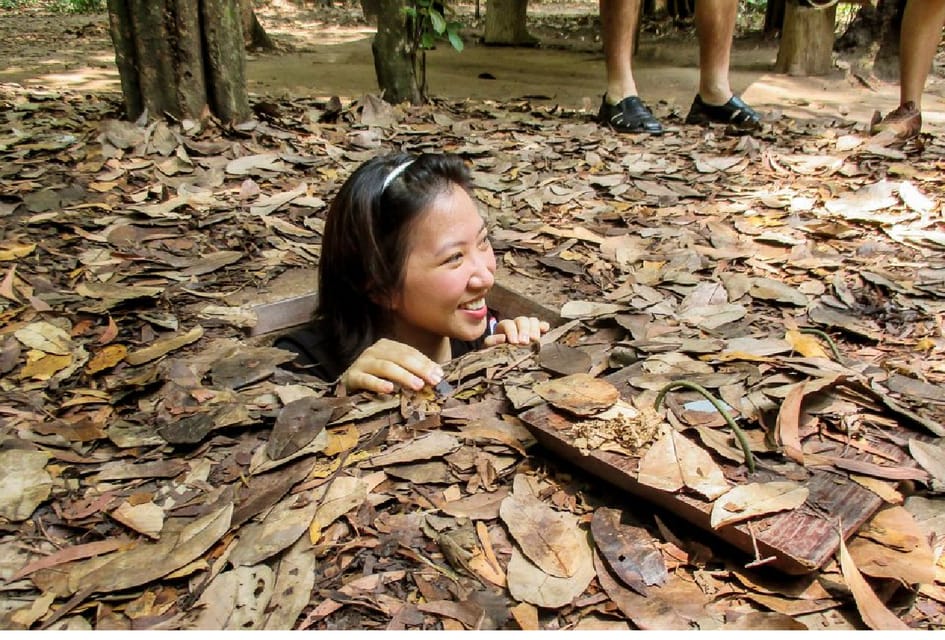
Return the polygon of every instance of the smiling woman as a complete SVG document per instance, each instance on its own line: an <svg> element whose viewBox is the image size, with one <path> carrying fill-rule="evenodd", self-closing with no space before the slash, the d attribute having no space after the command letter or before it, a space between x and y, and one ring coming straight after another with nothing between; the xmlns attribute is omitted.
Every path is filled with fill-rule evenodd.
<svg viewBox="0 0 945 640"><path fill-rule="evenodd" d="M397 386L416 390L439 383L443 376L441 364L470 350L505 342L523 345L538 340L550 325L530 316L498 321L491 317L484 300L495 282L496 262L485 225L472 195L469 171L459 156L444 154L395 154L372 159L357 169L341 188L327 215L319 273L319 304L310 326L278 340L275 345L297 353L296 364L327 380L339 379L349 391L363 389L390 394Z"/></svg>

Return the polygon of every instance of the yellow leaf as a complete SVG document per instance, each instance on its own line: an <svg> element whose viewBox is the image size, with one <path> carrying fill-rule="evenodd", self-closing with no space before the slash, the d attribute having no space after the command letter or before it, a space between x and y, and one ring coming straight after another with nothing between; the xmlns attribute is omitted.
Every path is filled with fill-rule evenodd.
<svg viewBox="0 0 945 640"><path fill-rule="evenodd" d="M798 331L790 330L785 333L785 339L792 347L797 352L806 357L818 357L830 359L830 357L818 341L815 336L807 334L803 334Z"/></svg>
<svg viewBox="0 0 945 640"><path fill-rule="evenodd" d="M86 367L86 372L90 374L94 374L106 369L113 367L124 359L127 353L127 349L124 345L118 344L113 344L105 347L94 355Z"/></svg>
<svg viewBox="0 0 945 640"><path fill-rule="evenodd" d="M128 363L136 366L148 362L164 355L172 351L199 340L203 334L203 329L199 324L185 334L177 334L171 337L160 339L153 343L149 346L129 354L125 358Z"/></svg>
<svg viewBox="0 0 945 640"><path fill-rule="evenodd" d="M6 243L0 244L0 261L11 261L28 255L33 252L36 246L36 243L24 244L8 242Z"/></svg>
<svg viewBox="0 0 945 640"><path fill-rule="evenodd" d="M332 456L351 449L357 445L360 434L358 430L354 425L349 423L341 428L327 431L328 440L323 453L327 456Z"/></svg>
<svg viewBox="0 0 945 640"><path fill-rule="evenodd" d="M71 364L73 359L72 355L49 355L43 352L37 351L30 351L27 355L27 363L20 372L19 379L30 378L37 380L47 380L57 373ZM39 353L39 357L34 356Z"/></svg>

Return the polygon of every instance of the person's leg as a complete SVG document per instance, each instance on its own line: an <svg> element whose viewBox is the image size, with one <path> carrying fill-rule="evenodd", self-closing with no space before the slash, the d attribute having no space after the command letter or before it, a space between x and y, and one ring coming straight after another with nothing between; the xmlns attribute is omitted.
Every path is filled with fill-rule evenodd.
<svg viewBox="0 0 945 640"><path fill-rule="evenodd" d="M711 105L724 105L733 95L729 80L730 57L739 0L697 0L695 8L695 21L699 46L699 57L700 75L699 94L704 102Z"/></svg>
<svg viewBox="0 0 945 640"><path fill-rule="evenodd" d="M607 88L598 113L598 122L622 133L644 133L657 134L662 133L662 127L638 96L632 69L632 58L640 12L641 0L599 0L602 35L607 77Z"/></svg>
<svg viewBox="0 0 945 640"><path fill-rule="evenodd" d="M914 102L916 110L921 110L922 95L929 72L940 41L945 17L945 0L908 0L903 16L900 40L900 104Z"/></svg>
<svg viewBox="0 0 945 640"><path fill-rule="evenodd" d="M607 78L607 98L612 105L627 97L638 95L632 71L632 59L639 16L640 0L599 0L601 27Z"/></svg>
<svg viewBox="0 0 945 640"><path fill-rule="evenodd" d="M742 133L755 130L761 127L760 116L732 92L729 76L730 58L739 0L696 0L695 18L699 49L700 78L698 91L686 119L687 124L725 123Z"/></svg>
<svg viewBox="0 0 945 640"><path fill-rule="evenodd" d="M900 35L900 105L880 120L877 114L870 126L870 132L875 135L890 135L901 140L907 140L918 135L922 127L921 103L926 81L941 37L942 28L945 21L945 0L908 0L903 16Z"/></svg>

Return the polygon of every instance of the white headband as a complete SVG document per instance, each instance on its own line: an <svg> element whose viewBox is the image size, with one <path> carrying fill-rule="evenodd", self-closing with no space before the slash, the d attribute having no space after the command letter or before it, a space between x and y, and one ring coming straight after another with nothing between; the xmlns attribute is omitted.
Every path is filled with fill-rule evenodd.
<svg viewBox="0 0 945 640"><path fill-rule="evenodd" d="M415 160L411 159L404 162L393 169L385 179L382 188L382 193L387 190L390 184L408 168Z"/></svg>

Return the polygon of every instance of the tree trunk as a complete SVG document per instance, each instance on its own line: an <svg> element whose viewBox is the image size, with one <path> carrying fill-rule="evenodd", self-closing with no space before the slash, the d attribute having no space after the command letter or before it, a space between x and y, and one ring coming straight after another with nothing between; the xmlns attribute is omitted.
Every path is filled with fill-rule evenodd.
<svg viewBox="0 0 945 640"><path fill-rule="evenodd" d="M795 2L789 2L786 6L785 16L780 45L774 71L791 75L813 76L825 75L833 69L832 53L834 40L834 28L836 12L835 5L825 9L818 9L800 6Z"/></svg>
<svg viewBox="0 0 945 640"><path fill-rule="evenodd" d="M245 60L238 0L108 0L109 24L119 70L127 118L136 119L145 113L152 117L160 117L165 114L177 119L201 119L207 110L226 123L244 121L250 113L245 83Z"/></svg>
<svg viewBox="0 0 945 640"><path fill-rule="evenodd" d="M245 47L249 50L263 50L270 51L275 49L275 44L265 30L259 21L256 15L252 0L240 0L241 16L242 27Z"/></svg>
<svg viewBox="0 0 945 640"><path fill-rule="evenodd" d="M527 0L487 0L483 43L489 45L535 46L538 41L526 31L526 22Z"/></svg>
<svg viewBox="0 0 945 640"><path fill-rule="evenodd" d="M418 76L425 76L424 69L418 66L418 62L423 63L422 53L417 51L411 41L403 10L406 0L378 0L378 27L372 45L373 58L378 85L386 102L396 104L407 101L413 104L422 104L425 98L425 88L418 80Z"/></svg>
<svg viewBox="0 0 945 640"><path fill-rule="evenodd" d="M880 0L875 7L867 3L861 5L854 19L838 39L835 48L844 54L844 58L850 61L853 72L864 77L875 74L886 80L895 81L898 77L898 57L901 22L906 0Z"/></svg>
<svg viewBox="0 0 945 640"><path fill-rule="evenodd" d="M887 0L882 6L881 31L879 37L878 49L873 64L873 73L885 81L899 81L899 60L901 25L906 1Z"/></svg>
<svg viewBox="0 0 945 640"><path fill-rule="evenodd" d="M768 0L766 4L765 19L763 31L765 37L772 38L776 37L781 33L784 23L786 7L786 0Z"/></svg>

